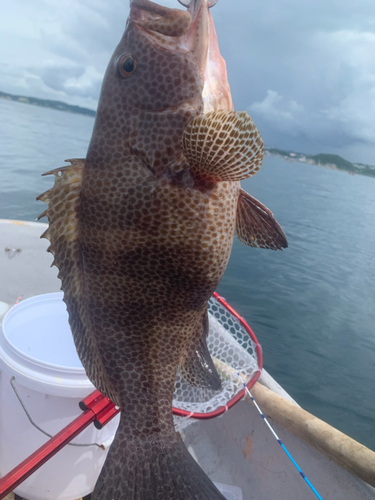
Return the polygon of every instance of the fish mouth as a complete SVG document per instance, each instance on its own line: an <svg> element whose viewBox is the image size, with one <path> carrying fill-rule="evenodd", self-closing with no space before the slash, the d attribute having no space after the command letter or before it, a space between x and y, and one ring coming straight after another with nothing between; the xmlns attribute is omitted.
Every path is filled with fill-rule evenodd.
<svg viewBox="0 0 375 500"><path fill-rule="evenodd" d="M181 37L189 30L192 19L189 12L178 9L171 8L163 6L149 0L131 0L130 5L130 19L136 23L140 27L149 32L154 32L164 36L177 37Z"/></svg>
<svg viewBox="0 0 375 500"><path fill-rule="evenodd" d="M178 0L179 3L185 7L192 9L194 11L196 11L199 7L201 3L201 0ZM207 0L208 8L212 8L218 1L219 0Z"/></svg>
<svg viewBox="0 0 375 500"><path fill-rule="evenodd" d="M215 0L181 0L182 5L186 6L187 10L166 7L154 2L150 0L131 0L130 5L130 20L134 22L144 33L154 46L169 50L175 50L183 52L191 52L195 54L202 77L202 79L206 63L210 36L209 30L210 18L209 8Z"/></svg>
<svg viewBox="0 0 375 500"><path fill-rule="evenodd" d="M149 0L130 0L130 18L151 42L155 46L164 50L184 52L190 52L194 54L202 82L202 96L204 103L204 113L216 109L233 109L225 62L221 56L213 20L209 9L215 5L218 0L178 0L187 10L166 7Z"/></svg>
<svg viewBox="0 0 375 500"><path fill-rule="evenodd" d="M131 0L130 5L131 9L130 13L130 17L138 26L142 26L145 30L153 31L162 35L174 37L181 37L188 34L194 24L200 19L200 25L204 21L206 25L208 22L208 10L219 0L178 0L181 5L185 6L188 10L183 10L179 8L170 8L148 0Z"/></svg>

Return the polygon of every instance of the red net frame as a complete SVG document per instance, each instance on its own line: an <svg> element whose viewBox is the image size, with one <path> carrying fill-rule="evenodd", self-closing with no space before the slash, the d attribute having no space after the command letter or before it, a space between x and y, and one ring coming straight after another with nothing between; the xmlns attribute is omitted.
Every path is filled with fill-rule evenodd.
<svg viewBox="0 0 375 500"><path fill-rule="evenodd" d="M254 348L257 356L258 372L257 370L246 385L249 390L252 388L260 376L263 366L263 359L261 347L252 329L240 315L216 292L214 292L213 296L219 304L223 306L233 317L237 319L240 324L248 334L255 345ZM174 407L173 408L173 414L180 417L187 417L195 419L210 419L221 415L231 408L245 396L245 389L243 389L227 402L226 406L222 406L213 411L204 413L191 412Z"/></svg>

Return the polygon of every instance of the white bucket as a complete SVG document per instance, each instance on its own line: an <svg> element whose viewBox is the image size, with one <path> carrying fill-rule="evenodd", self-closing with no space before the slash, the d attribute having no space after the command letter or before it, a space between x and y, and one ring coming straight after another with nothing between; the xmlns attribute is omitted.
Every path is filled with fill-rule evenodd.
<svg viewBox="0 0 375 500"><path fill-rule="evenodd" d="M30 298L16 305L5 315L0 333L0 477L6 474L46 442L49 438L42 433L31 424L11 386L11 378L32 420L47 433L53 436L81 414L78 403L95 389L86 376L75 349L68 321L68 316L62 293L51 293ZM68 445L47 462L15 490L18 495L28 500L75 500L88 494L92 491L107 454L109 444L112 440L118 425L118 415L100 431L92 424L71 442L91 445L82 447ZM104 450L95 444L106 445Z"/></svg>

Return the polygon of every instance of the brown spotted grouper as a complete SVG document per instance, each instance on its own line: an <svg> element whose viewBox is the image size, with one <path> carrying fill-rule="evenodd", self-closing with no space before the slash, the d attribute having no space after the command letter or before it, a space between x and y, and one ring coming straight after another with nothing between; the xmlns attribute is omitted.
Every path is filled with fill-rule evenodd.
<svg viewBox="0 0 375 500"><path fill-rule="evenodd" d="M93 500L212 500L224 498L192 458L174 429L172 417L172 397L178 368L190 384L219 389L220 380L208 352L205 339L208 327L207 304L227 265L234 235L250 246L275 249L287 246L285 235L269 210L241 189L239 181L253 174L260 168L264 147L258 131L247 113L233 111L225 64L220 55L208 0L192 0L187 10L169 9L147 0L132 0L130 14L124 34L109 63L104 79L94 128L86 159L69 160L71 165L49 172L55 175L55 186L38 198L48 203L49 228L43 236L49 239L61 280L76 348L89 378L97 388L122 408L119 428L93 494Z"/></svg>

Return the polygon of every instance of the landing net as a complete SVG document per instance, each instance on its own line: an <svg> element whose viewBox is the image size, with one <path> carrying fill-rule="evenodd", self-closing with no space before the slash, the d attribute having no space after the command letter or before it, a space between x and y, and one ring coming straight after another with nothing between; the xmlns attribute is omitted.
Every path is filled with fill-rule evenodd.
<svg viewBox="0 0 375 500"><path fill-rule="evenodd" d="M209 334L207 338L207 345L221 379L222 387L220 391L192 387L178 374L176 381L173 402L173 409L175 426L178 431L190 424L193 419L205 419L215 417L225 412L244 396L245 390L237 372L241 373L248 389L252 387L260 375L263 363L260 345L251 329L246 323L216 292L208 303L209 321Z"/></svg>

